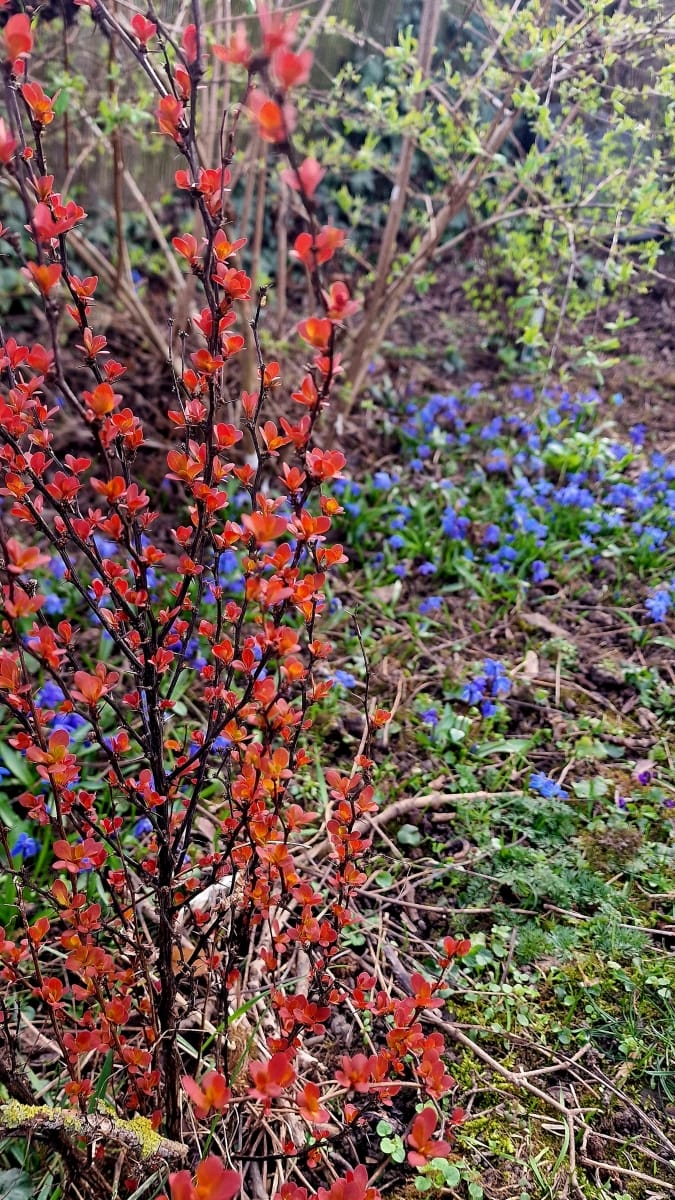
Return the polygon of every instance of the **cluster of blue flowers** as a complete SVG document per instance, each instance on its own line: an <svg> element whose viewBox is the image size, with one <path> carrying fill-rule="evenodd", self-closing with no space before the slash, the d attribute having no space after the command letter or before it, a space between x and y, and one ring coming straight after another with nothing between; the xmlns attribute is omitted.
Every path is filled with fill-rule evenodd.
<svg viewBox="0 0 675 1200"><path fill-rule="evenodd" d="M36 694L36 702L39 707L46 709L56 709L65 700L65 694L60 686L51 680L47 680L40 690ZM88 727L88 723L85 718L74 712L66 713L56 713L51 725L52 730L65 729L70 733L74 733L81 729Z"/></svg>
<svg viewBox="0 0 675 1200"><path fill-rule="evenodd" d="M552 554L563 561L583 550L593 562L600 561L608 540L628 554L637 546L653 567L675 532L675 468L661 453L652 453L643 469L636 471L636 455L645 440L645 425L631 426L624 442L588 436L596 430L602 400L594 389L576 396L558 387L543 391L544 408L536 415L521 409L535 398L530 386L513 387L514 400L520 401L521 411L471 424L472 404L481 387L475 384L464 396L434 394L421 403L411 399L405 409L401 430L408 469L429 477L429 490L404 505L395 494L402 477L390 470L378 470L371 481L371 491L392 493L380 544L368 555L371 566L397 578L450 572L455 579L461 559L489 571L490 576L514 576L538 587L550 577ZM414 520L419 502L433 503L434 495L442 499L437 519L429 513L429 550L421 563L419 523ZM344 495L346 514L369 519L362 488L343 479L335 490ZM673 605L670 585L663 585L647 600L647 612L653 621L663 621ZM493 519L485 525L480 512L489 503ZM447 461L448 478L437 479ZM460 474L457 462L472 464ZM618 407L623 399L617 394L611 402ZM469 444L476 454L466 455Z"/></svg>
<svg viewBox="0 0 675 1200"><path fill-rule="evenodd" d="M461 694L462 700L471 705L480 707L480 711L484 717L493 717L497 712L497 701L511 693L511 683L501 662L487 658L483 663L483 670L464 684Z"/></svg>

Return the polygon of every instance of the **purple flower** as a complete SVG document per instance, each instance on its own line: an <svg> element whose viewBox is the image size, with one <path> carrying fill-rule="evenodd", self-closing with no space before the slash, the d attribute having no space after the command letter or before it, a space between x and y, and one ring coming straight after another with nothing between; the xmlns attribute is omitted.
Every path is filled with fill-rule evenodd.
<svg viewBox="0 0 675 1200"><path fill-rule="evenodd" d="M635 765L632 774L633 779L642 786L647 786L652 782L654 770L654 763L650 760L639 760Z"/></svg>

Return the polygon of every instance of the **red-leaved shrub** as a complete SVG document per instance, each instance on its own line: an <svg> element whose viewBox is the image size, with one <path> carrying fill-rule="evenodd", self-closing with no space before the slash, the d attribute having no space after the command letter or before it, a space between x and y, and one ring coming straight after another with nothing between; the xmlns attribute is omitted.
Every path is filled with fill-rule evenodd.
<svg viewBox="0 0 675 1200"><path fill-rule="evenodd" d="M327 575L346 560L329 535L339 504L330 491L346 462L339 448L320 445L319 418L340 375L340 339L355 302L334 270L345 235L317 218L321 165L295 152L293 90L307 80L312 54L294 49L299 15L260 9L256 44L243 24L213 53L244 77L239 103L224 115L222 160L204 167L198 149L199 108L208 65L199 7L178 41L152 12L122 21L99 0L89 0L92 17L157 92L155 121L183 159L175 184L192 198L202 229L173 239L178 258L196 278L201 297L166 407L174 438L159 486L145 478L154 438L134 410L135 379L97 327L97 276L76 276L76 234L87 224L84 208L61 193L46 163L54 103L28 74L34 39L27 16L10 16L1 36L8 115L0 124L0 164L24 207L25 227L2 228L2 237L44 313L47 346L0 333L1 632L0 698L15 781L8 789L20 836L5 823L0 831L13 898L1 937L0 1085L17 1106L1 1105L3 1125L49 1137L84 1197L108 1196L118 1175L131 1189L153 1171L174 1200L230 1200L248 1174L252 1195L269 1186L284 1200L307 1200L294 1168L314 1172L320 1200L362 1200L378 1196L358 1158L359 1139L379 1113L399 1104L414 1163L446 1150L440 1104L453 1085L443 1063L444 1039L423 1018L441 1003L442 971L468 944L449 942L436 979L413 975L410 997L394 1000L371 975L354 975L341 953L369 846L368 818L376 809L371 780L373 735L389 714L367 711L361 753L345 770L320 762L328 801L320 804L311 716L330 691L329 643L321 631ZM307 221L292 250L305 271L313 308L297 326L308 366L291 381L262 350L265 291L245 274L245 239L232 239L223 212L236 138L251 127L288 162L283 178L301 197ZM363 1051L325 1053L335 1011L359 1013L369 1028ZM249 304L258 383L252 391L233 388L231 361L244 351L242 313ZM63 347L61 319L76 328L76 349ZM438 1107L413 1118L415 1102L429 1098ZM45 1083L40 1106L26 1068ZM88 1162L82 1142L97 1143L95 1161Z"/></svg>

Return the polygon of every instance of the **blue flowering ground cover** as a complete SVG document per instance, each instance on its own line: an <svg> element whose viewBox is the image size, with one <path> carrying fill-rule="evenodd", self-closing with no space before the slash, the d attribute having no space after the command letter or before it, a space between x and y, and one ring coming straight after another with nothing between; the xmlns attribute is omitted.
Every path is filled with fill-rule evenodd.
<svg viewBox="0 0 675 1200"><path fill-rule="evenodd" d="M375 771L380 801L410 801L381 842L378 880L390 904L387 930L405 970L426 965L423 946L442 930L474 941L452 1001L455 1018L501 1064L535 1070L579 1056L574 1076L565 1077L579 1102L605 1079L608 1122L593 1155L619 1168L613 1179L579 1177L579 1195L602 1198L659 1194L630 1173L659 1176L654 1157L664 1149L648 1120L663 1130L675 1108L675 749L675 446L630 414L620 395L520 387L495 395L477 385L462 393L412 396L386 412L386 451L376 463L363 458L339 484L342 512L337 536L349 553L348 581L330 599L337 642L343 649L331 737L353 745L366 689L394 713ZM558 1135L541 1131L546 1112L532 1100L532 1118L490 1070L476 1079L476 1061L458 1053L457 1079L475 1094L476 1122L457 1135L466 1168L457 1196L495 1171L493 1195L557 1197L568 1162ZM382 899L363 918L381 930Z"/></svg>

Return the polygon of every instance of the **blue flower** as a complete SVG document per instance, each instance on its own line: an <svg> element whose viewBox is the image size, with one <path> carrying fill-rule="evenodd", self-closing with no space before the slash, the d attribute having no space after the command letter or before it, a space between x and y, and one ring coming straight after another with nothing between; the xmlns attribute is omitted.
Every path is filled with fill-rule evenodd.
<svg viewBox="0 0 675 1200"><path fill-rule="evenodd" d="M508 695L511 689L511 684L504 667L500 661L486 659L483 665L483 669L486 677L489 683L489 691L493 698Z"/></svg>
<svg viewBox="0 0 675 1200"><path fill-rule="evenodd" d="M531 576L534 583L539 583L548 578L550 572L547 564L541 560L534 560L531 565Z"/></svg>
<svg viewBox="0 0 675 1200"><path fill-rule="evenodd" d="M45 598L44 609L45 613L53 615L63 612L65 607L65 600L61 597L55 594L50 594Z"/></svg>
<svg viewBox="0 0 675 1200"><path fill-rule="evenodd" d="M380 490L389 490L395 482L390 474L384 471L377 471L372 478L372 484L375 489Z"/></svg>
<svg viewBox="0 0 675 1200"><path fill-rule="evenodd" d="M672 606L672 597L670 591L666 588L659 588L650 595L645 602L645 608L654 623L660 623L665 621L666 617Z"/></svg>
<svg viewBox="0 0 675 1200"><path fill-rule="evenodd" d="M428 615L441 609L443 605L443 598L440 596L431 596L423 600L418 607L418 612L422 615Z"/></svg>
<svg viewBox="0 0 675 1200"><path fill-rule="evenodd" d="M133 831L133 836L138 839L146 834L151 833L153 829L152 821L146 816L142 817L135 823Z"/></svg>
<svg viewBox="0 0 675 1200"><path fill-rule="evenodd" d="M63 579L65 575L66 569L65 563L63 561L59 556L55 556L50 559L49 570L53 578L58 579Z"/></svg>
<svg viewBox="0 0 675 1200"><path fill-rule="evenodd" d="M531 775L529 781L529 785L530 789L539 793L543 798L548 799L556 798L561 799L568 799L568 793L562 789L558 783L544 773L539 772Z"/></svg>
<svg viewBox="0 0 675 1200"><path fill-rule="evenodd" d="M11 853L13 857L20 857L24 859L34 857L38 854L40 848L39 841L22 831L18 836L14 845L11 849Z"/></svg>
<svg viewBox="0 0 675 1200"><path fill-rule="evenodd" d="M52 680L48 680L38 692L35 697L37 703L40 707L51 708L62 702L64 698L64 693L60 687Z"/></svg>
<svg viewBox="0 0 675 1200"><path fill-rule="evenodd" d="M492 450L489 457L486 462L486 471L493 473L501 472L504 473L508 471L508 459L504 450L500 448Z"/></svg>
<svg viewBox="0 0 675 1200"><path fill-rule="evenodd" d="M480 433L481 438L486 441L491 441L498 437L501 432L503 425L503 420L501 416L496 416L487 424L483 427Z"/></svg>
<svg viewBox="0 0 675 1200"><path fill-rule="evenodd" d="M346 671L337 668L333 673L333 679L338 686L348 689L353 689L356 685L356 679L354 675Z"/></svg>
<svg viewBox="0 0 675 1200"><path fill-rule="evenodd" d="M650 550L654 550L662 546L668 538L668 531L652 525L646 525L640 538L640 543Z"/></svg>
<svg viewBox="0 0 675 1200"><path fill-rule="evenodd" d="M433 727L439 722L439 717L438 710L433 707L425 710L420 713L420 718L423 723Z"/></svg>
<svg viewBox="0 0 675 1200"><path fill-rule="evenodd" d="M431 561L424 561L417 569L417 574L424 576L435 574L437 570L437 566Z"/></svg>
<svg viewBox="0 0 675 1200"><path fill-rule="evenodd" d="M463 540L470 523L466 517L459 516L452 507L447 507L444 511L441 521L441 527L444 534L453 540Z"/></svg>
<svg viewBox="0 0 675 1200"><path fill-rule="evenodd" d="M405 540L400 534L396 533L389 537L388 542L389 546L394 550L398 550L403 548L405 544Z"/></svg>
<svg viewBox="0 0 675 1200"><path fill-rule="evenodd" d="M94 535L93 541L99 553L102 558L113 558L119 554L120 548L117 543L98 533Z"/></svg>
<svg viewBox="0 0 675 1200"><path fill-rule="evenodd" d="M64 729L72 733L88 726L88 721L77 713L68 713L66 714L57 714L53 724L53 730Z"/></svg>
<svg viewBox="0 0 675 1200"><path fill-rule="evenodd" d="M464 684L461 693L461 699L467 703L472 705L476 705L483 699L485 679L482 687L477 679L471 680Z"/></svg>

